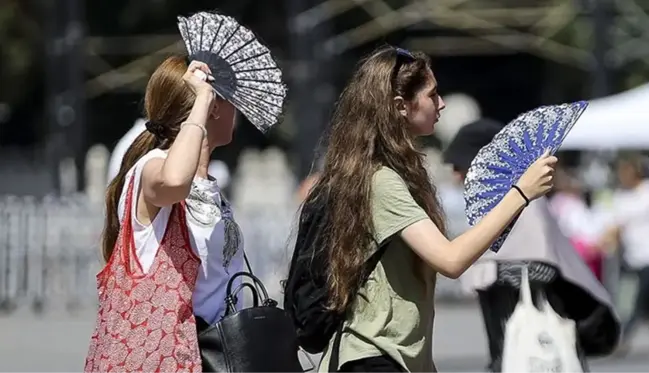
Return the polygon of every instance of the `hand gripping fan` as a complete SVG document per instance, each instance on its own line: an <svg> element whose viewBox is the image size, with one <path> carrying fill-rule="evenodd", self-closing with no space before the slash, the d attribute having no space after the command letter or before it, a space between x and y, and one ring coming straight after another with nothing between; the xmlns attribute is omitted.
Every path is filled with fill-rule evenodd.
<svg viewBox="0 0 649 373"><path fill-rule="evenodd" d="M287 89L282 79L282 73L267 47L260 42L251 31L239 24L234 18L214 12L200 12L188 17L178 16L178 26L190 60L197 60L207 64L212 72L213 80L208 81L219 96L230 102L255 126L264 133L280 120L283 110Z"/></svg>

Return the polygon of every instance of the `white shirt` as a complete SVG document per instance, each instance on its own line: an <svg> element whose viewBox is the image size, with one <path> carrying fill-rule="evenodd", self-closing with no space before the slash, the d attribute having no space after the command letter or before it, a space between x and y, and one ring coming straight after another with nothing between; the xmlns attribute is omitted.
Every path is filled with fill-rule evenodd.
<svg viewBox="0 0 649 373"><path fill-rule="evenodd" d="M630 190L620 190L616 191L613 201L613 215L614 223L620 227L621 231L621 239L624 249L623 254L625 262L632 268L636 269L649 266L649 180L645 180L635 188Z"/></svg>
<svg viewBox="0 0 649 373"><path fill-rule="evenodd" d="M195 314L201 317L210 324L219 320L224 315L227 282L234 273L243 270L243 239L239 227L234 220L229 204L221 195L219 187L214 179L206 180L198 177L193 180L190 193L186 200L186 213L191 246L194 252L202 259L192 299ZM145 225L137 220L137 197L140 190L141 173L146 162L154 158L166 158L166 151L154 149L142 157L126 175L127 182L135 172L133 203L132 204L132 223L136 254L143 270L148 271L152 264L164 234L172 210L171 206L161 208L151 224ZM123 187L118 206L118 216L121 222L125 212L125 205L128 182ZM239 278L234 287L241 283Z"/></svg>
<svg viewBox="0 0 649 373"><path fill-rule="evenodd" d="M465 212L465 202L463 194L463 187L454 185L449 183L441 183L438 187L438 194L444 210L446 214L447 226L448 234L450 238L454 238L462 234L470 228Z"/></svg>
<svg viewBox="0 0 649 373"><path fill-rule="evenodd" d="M592 245L596 245L599 241L602 233L606 228L602 218L592 211L588 206L583 199L568 193L558 192L550 201L550 208L558 223L561 230L567 237L584 241Z"/></svg>

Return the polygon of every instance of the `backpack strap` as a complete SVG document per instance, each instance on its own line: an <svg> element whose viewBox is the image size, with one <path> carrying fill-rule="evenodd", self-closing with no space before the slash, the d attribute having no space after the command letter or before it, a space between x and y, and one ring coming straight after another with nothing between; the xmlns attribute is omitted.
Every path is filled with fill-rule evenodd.
<svg viewBox="0 0 649 373"><path fill-rule="evenodd" d="M342 337L344 325L344 320L340 322L340 323L335 334L329 365L329 373L337 373L338 371L340 345ZM386 250L390 241L391 240L386 240L372 256L368 260L364 265L365 269L364 278L362 282L363 284L365 282L376 267Z"/></svg>
<svg viewBox="0 0 649 373"><path fill-rule="evenodd" d="M332 352L329 365L329 373L337 373L338 371L340 344L343 332L344 322L341 322L335 335L334 342L332 348Z"/></svg>

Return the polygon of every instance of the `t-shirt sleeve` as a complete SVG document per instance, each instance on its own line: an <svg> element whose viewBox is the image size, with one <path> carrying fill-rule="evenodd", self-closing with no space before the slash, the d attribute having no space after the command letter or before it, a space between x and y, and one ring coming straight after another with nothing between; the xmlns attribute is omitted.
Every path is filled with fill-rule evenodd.
<svg viewBox="0 0 649 373"><path fill-rule="evenodd" d="M428 218L427 214L415 201L402 178L395 171L384 168L375 173L372 180L371 203L371 207L374 230L374 238L379 245L387 239L412 224L422 220Z"/></svg>

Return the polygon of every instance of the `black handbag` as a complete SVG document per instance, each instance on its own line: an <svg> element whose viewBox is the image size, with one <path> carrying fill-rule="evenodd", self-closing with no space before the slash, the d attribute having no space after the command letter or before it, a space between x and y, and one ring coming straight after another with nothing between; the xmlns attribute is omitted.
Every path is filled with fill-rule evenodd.
<svg viewBox="0 0 649 373"><path fill-rule="evenodd" d="M277 302L270 298L262 282L253 274L247 258L243 255L249 272L239 272L233 275L227 285L226 302L227 310L223 318L213 325L209 325L202 319L197 317L198 340L203 372L304 372L298 357L299 346L295 329L291 320L286 312L277 306ZM236 310L237 297L245 287L253 293L253 307ZM252 280L253 284L242 282L236 289L232 289L234 280L239 277L246 277Z"/></svg>

